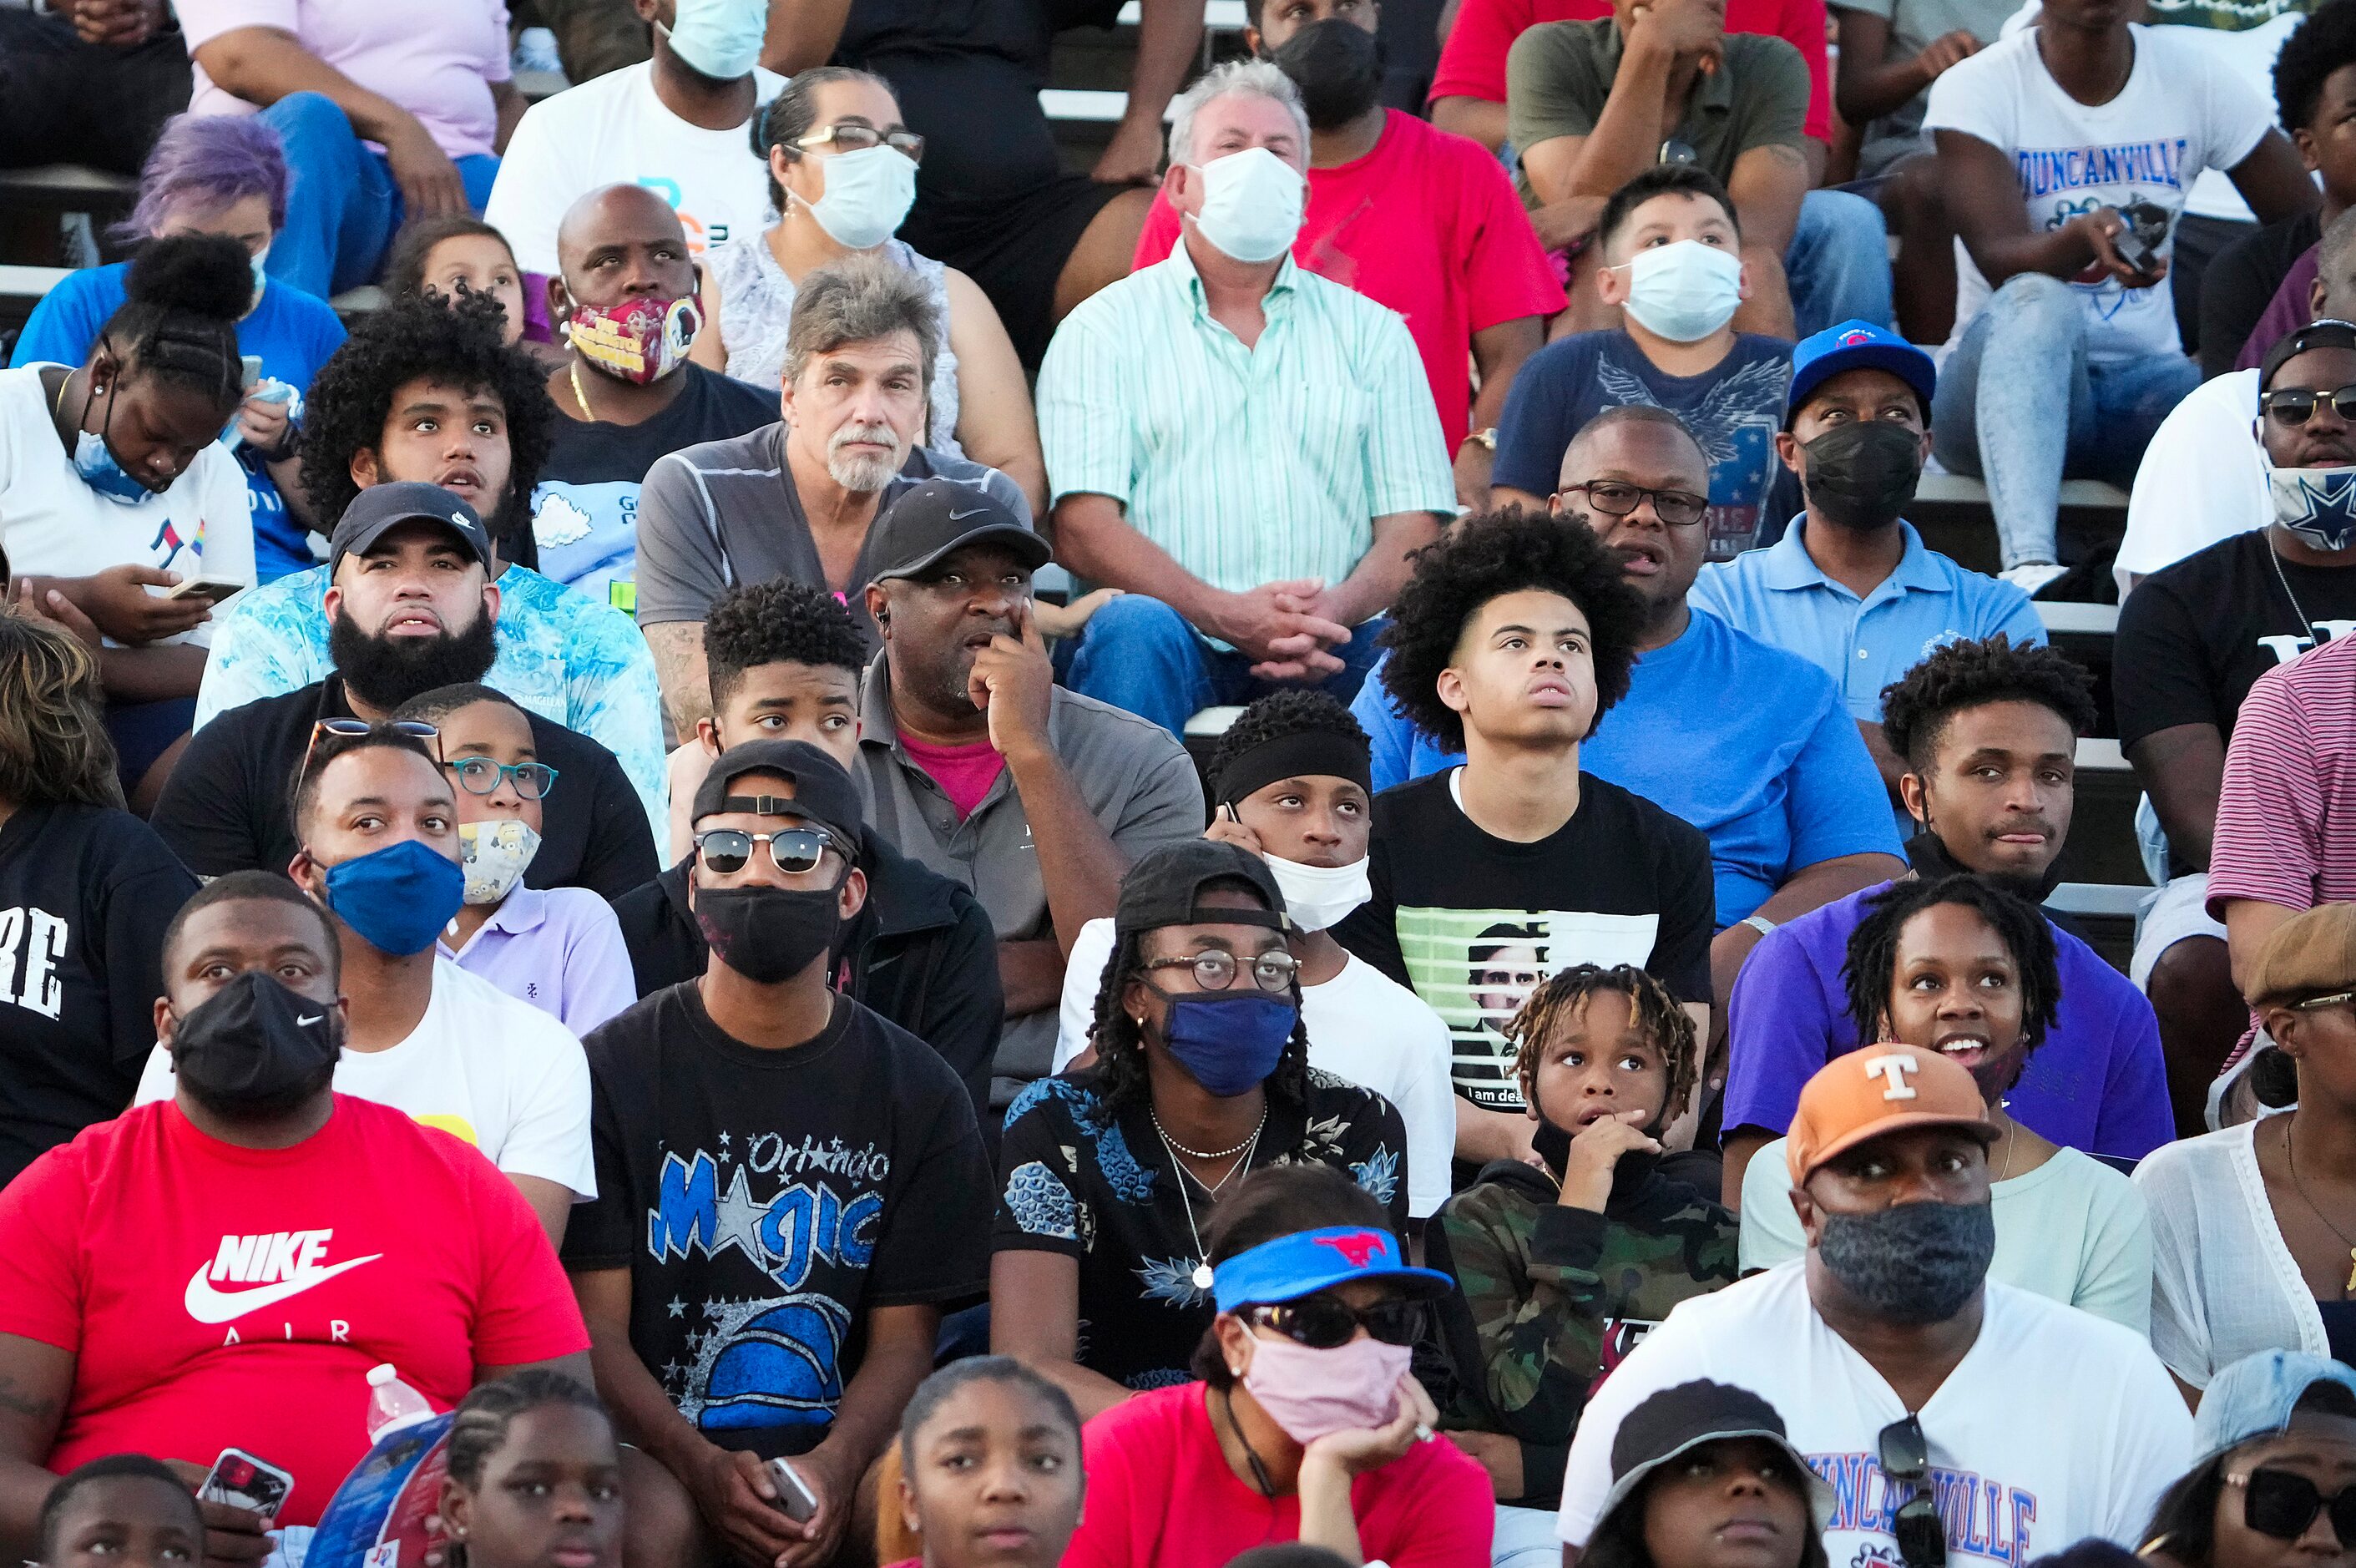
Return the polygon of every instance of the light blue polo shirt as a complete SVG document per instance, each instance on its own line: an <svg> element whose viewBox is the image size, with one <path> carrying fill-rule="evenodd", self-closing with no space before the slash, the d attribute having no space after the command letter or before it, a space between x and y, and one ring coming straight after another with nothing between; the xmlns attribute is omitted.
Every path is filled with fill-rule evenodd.
<svg viewBox="0 0 2356 1568"><path fill-rule="evenodd" d="M2008 584L1967 569L1925 545L1912 524L1901 521L1905 550L1893 573L1863 599L1826 575L1805 551L1804 514L1775 544L1701 569L1687 599L1691 607L1707 610L1751 636L1815 664L1839 685L1850 716L1864 723L1881 721L1881 692L1943 644L2007 633L2017 642L2046 643L2045 628L2027 594Z"/></svg>
<svg viewBox="0 0 2356 1568"><path fill-rule="evenodd" d="M1581 769L1643 797L1701 830L1711 843L1718 923L1722 927L1747 918L1798 870L1830 859L1864 853L1901 854L1879 772L1828 679L1804 661L1697 610L1677 640L1636 658L1628 693L1580 749ZM1378 663L1351 707L1371 739L1373 783L1377 790L1462 763L1396 713L1382 687Z"/></svg>

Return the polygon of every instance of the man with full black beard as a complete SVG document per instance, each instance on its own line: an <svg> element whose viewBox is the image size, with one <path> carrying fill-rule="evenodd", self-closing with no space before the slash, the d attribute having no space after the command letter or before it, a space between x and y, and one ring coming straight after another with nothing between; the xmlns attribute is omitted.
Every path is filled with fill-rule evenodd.
<svg viewBox="0 0 2356 1568"><path fill-rule="evenodd" d="M1998 638L1944 646L1882 693L1886 734L1906 763L1901 794L1919 830L1906 846L1914 875L1978 874L2037 903L2051 893L2074 802L2074 745L2097 721L2086 675L2062 654ZM1728 1073L1722 1117L1727 1203L1739 1206L1743 1171L1757 1149L1790 1123L1804 1084L1827 1062L1865 1045L1849 1017L1843 971L1847 943L1877 886L1835 901L1778 927L1754 947L1730 999ZM2007 1101L2010 1115L2048 1140L2129 1164L2174 1136L2157 1020L2143 995L2079 937L2057 925L2053 930L2062 993L2055 1020Z"/></svg>
<svg viewBox="0 0 2356 1568"><path fill-rule="evenodd" d="M394 1110L330 1090L344 1028L337 940L320 909L283 877L250 872L220 878L192 897L166 932L156 1029L177 1062L177 1090L44 1154L0 1195L0 1373L11 1395L0 1418L0 1544L29 1556L37 1514L56 1475L100 1455L134 1450L201 1466L232 1444L292 1469L294 1484L275 1522L310 1526L366 1448L367 1371L387 1361L439 1409L455 1403L474 1384L543 1366L586 1380L588 1338L554 1254L522 1196L475 1151ZM207 1564L256 1563L272 1547L254 1514L207 1502Z"/></svg>
<svg viewBox="0 0 2356 1568"><path fill-rule="evenodd" d="M289 816L289 784L323 724L380 723L412 697L444 685L481 681L493 663L500 588L487 577L493 549L473 508L451 491L422 483L398 482L367 487L347 507L333 534L326 607L335 673L305 687L229 711L197 733L155 813L154 825L187 865L203 877L245 868L284 869L301 848ZM613 755L596 743L537 714L530 715L537 752L560 776L544 804L543 843L525 877L532 887L584 886L611 898L651 879L659 868L645 808Z"/></svg>
<svg viewBox="0 0 2356 1568"><path fill-rule="evenodd" d="M1569 1564L1588 1543L1612 1487L1611 1458L1622 1418L1652 1393L1700 1378L1752 1390L1786 1415L1791 1440L1837 1494L1823 1545L1842 1568L1939 1568L1955 1556L2019 1563L2093 1536L2126 1547L2137 1541L2161 1490L2194 1460L2191 1416L2163 1366L2136 1331L1987 1278L1996 1242L1987 1150L1995 1133L1970 1070L1932 1051L1885 1042L1833 1060L1810 1079L1791 1127L1786 1160L1807 1254L1714 1294L1685 1302L1613 1370L1582 1412L1569 1449L1558 1528Z"/></svg>

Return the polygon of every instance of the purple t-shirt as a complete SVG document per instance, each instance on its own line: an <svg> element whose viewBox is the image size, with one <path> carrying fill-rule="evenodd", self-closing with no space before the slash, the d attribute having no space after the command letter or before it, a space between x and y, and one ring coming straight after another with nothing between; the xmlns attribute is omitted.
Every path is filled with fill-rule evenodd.
<svg viewBox="0 0 2356 1568"><path fill-rule="evenodd" d="M2055 1026L2033 1053L2007 1105L2012 1117L2052 1142L2094 1155L2137 1160L2175 1135L2155 1014L2142 993L2080 939L2056 927L2053 932L2062 993ZM1740 972L1729 1005L1730 1062L1722 1124L1729 1133L1749 1125L1780 1134L1787 1131L1804 1084L1824 1064L1860 1045L1847 1011L1842 972L1848 939L1863 918L1862 902L1879 887L1850 895L1784 924L1757 944Z"/></svg>
<svg viewBox="0 0 2356 1568"><path fill-rule="evenodd" d="M577 1036L585 1035L637 1001L633 964L611 907L596 893L577 886L540 890L518 885L464 949L454 953L445 942L438 950L463 969L503 993L553 1015Z"/></svg>

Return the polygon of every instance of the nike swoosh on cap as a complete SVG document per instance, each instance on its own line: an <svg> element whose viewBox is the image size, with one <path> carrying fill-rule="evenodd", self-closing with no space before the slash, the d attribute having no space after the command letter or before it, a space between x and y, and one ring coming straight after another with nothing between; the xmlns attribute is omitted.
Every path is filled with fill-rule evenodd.
<svg viewBox="0 0 2356 1568"><path fill-rule="evenodd" d="M958 521L973 516L986 514L989 509L977 508L965 511L951 510L948 514L949 521Z"/></svg>
<svg viewBox="0 0 2356 1568"><path fill-rule="evenodd" d="M254 1310L276 1305L380 1257L381 1253L367 1255L272 1283L234 1292L223 1292L214 1288L208 1278L212 1263L201 1264L190 1281L184 1294L184 1305L193 1319L208 1325L226 1324Z"/></svg>

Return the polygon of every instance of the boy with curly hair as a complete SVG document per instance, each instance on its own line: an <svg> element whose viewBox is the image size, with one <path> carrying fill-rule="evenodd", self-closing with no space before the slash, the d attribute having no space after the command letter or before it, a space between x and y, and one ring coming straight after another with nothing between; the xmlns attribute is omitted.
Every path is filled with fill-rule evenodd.
<svg viewBox="0 0 2356 1568"><path fill-rule="evenodd" d="M1529 1156L1533 1130L1501 1026L1544 979L1576 963L1633 964L1655 974L1705 1022L1711 999L1712 871L1706 837L1651 802L1580 769L1580 746L1626 690L1644 614L1615 556L1592 533L1544 514L1512 510L1464 521L1423 553L1394 605L1382 680L1398 709L1465 762L1377 796L1369 854L1370 900L1335 930L1344 946L1423 997L1451 1027L1460 1163Z"/></svg>

